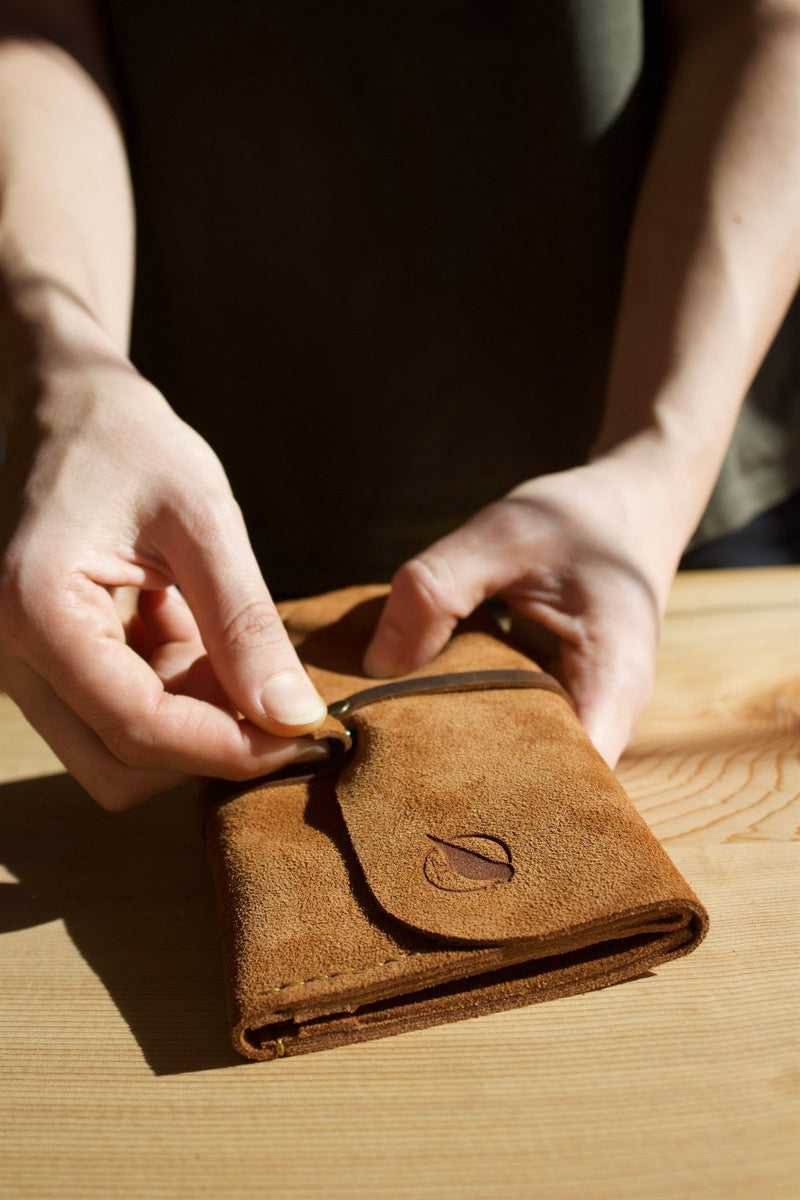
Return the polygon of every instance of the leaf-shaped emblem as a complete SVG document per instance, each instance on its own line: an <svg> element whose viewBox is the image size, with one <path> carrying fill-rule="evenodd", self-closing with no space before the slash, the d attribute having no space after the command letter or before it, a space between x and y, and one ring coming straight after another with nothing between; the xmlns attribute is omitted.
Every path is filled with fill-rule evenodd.
<svg viewBox="0 0 800 1200"><path fill-rule="evenodd" d="M505 845L496 838L473 834L459 837L447 841L428 835L433 844L424 861L424 873L429 882L441 890L452 891L468 891L479 890L509 881L514 874L510 853Z"/></svg>

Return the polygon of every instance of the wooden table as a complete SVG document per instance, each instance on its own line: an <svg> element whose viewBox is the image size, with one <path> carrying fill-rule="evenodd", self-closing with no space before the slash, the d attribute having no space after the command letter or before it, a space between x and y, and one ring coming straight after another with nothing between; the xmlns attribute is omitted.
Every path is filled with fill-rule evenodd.
<svg viewBox="0 0 800 1200"><path fill-rule="evenodd" d="M663 637L657 691L619 773L632 797L711 912L712 932L698 952L643 979L596 993L376 1042L267 1064L246 1064L229 1050L212 894L190 794L183 791L121 818L97 809L68 777L5 696L0 699L0 857L4 862L0 948L0 1193L4 1197L276 1197L367 1198L647 1200L775 1200L798 1196L797 1013L798 936L796 827L800 784L800 569L694 574L677 580Z"/></svg>

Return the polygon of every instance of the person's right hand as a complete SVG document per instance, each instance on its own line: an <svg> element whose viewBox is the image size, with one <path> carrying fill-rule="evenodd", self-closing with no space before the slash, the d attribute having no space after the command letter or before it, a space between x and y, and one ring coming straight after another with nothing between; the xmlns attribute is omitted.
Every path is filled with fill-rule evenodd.
<svg viewBox="0 0 800 1200"><path fill-rule="evenodd" d="M87 791L105 808L123 810L193 774L243 780L273 771L291 762L325 755L325 746L300 737L321 725L326 708L300 664L267 590L221 464L208 445L173 412L161 395L124 360L110 358L87 365L67 365L36 384L32 406L12 426L0 490L0 683ZM114 604L114 588L141 588L138 609L127 629Z"/></svg>

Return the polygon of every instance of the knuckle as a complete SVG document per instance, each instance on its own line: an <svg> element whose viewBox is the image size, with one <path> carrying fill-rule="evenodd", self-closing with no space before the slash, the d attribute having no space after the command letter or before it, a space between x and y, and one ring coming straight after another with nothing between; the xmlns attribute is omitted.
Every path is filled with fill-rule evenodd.
<svg viewBox="0 0 800 1200"><path fill-rule="evenodd" d="M393 584L400 592L410 592L422 601L427 608L456 618L467 614L462 611L463 605L459 603L457 582L447 560L441 556L430 555L425 558L418 556L405 563L396 574Z"/></svg>
<svg viewBox="0 0 800 1200"><path fill-rule="evenodd" d="M224 623L221 633L221 640L227 648L234 651L245 652L256 650L278 650L285 644L286 636L282 624L274 609L265 600L252 600L241 607Z"/></svg>
<svg viewBox="0 0 800 1200"><path fill-rule="evenodd" d="M481 530L492 543L499 542L510 546L529 541L532 533L539 530L542 514L535 504L522 498L510 495L491 502L471 520L471 525L475 527L480 526Z"/></svg>
<svg viewBox="0 0 800 1200"><path fill-rule="evenodd" d="M210 486L203 494L194 498L191 504L187 505L184 498L178 508L179 520L184 532L197 543L201 545L213 545L226 535L231 519L232 499L222 490Z"/></svg>
<svg viewBox="0 0 800 1200"><path fill-rule="evenodd" d="M127 811L151 798L155 794L157 789L139 779L131 780L113 777L102 781L93 783L91 793L92 797L101 808L112 813L121 813Z"/></svg>
<svg viewBox="0 0 800 1200"><path fill-rule="evenodd" d="M144 767L152 765L154 756L155 740L148 724L144 721L122 720L107 724L100 730L100 735L108 750L120 763L133 767Z"/></svg>
<svg viewBox="0 0 800 1200"><path fill-rule="evenodd" d="M191 466L193 475L200 471L205 482L209 482L223 492L230 493L230 488L227 476L221 460L211 445L194 429L187 424L183 426L188 438L187 444L191 458Z"/></svg>
<svg viewBox="0 0 800 1200"><path fill-rule="evenodd" d="M171 481L168 491L156 514L161 526L162 534L168 541L187 540L203 547L211 547L229 539L241 521L240 510L232 494L227 480L223 473L214 470L204 471L197 470L188 474L177 472Z"/></svg>
<svg viewBox="0 0 800 1200"><path fill-rule="evenodd" d="M218 455L208 441L195 429L170 409L169 415L172 425L174 456L171 475L173 494L185 500L186 495L200 495L210 489L229 493L230 489L225 469ZM152 394L157 397L160 404L164 404L164 397L153 387Z"/></svg>

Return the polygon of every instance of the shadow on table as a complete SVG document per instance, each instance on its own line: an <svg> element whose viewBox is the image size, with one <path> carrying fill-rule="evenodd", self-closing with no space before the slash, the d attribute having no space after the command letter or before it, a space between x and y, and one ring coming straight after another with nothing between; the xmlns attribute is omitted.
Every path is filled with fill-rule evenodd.
<svg viewBox="0 0 800 1200"><path fill-rule="evenodd" d="M214 898L192 788L179 789L132 812L115 816L98 808L68 775L58 775L0 786L0 855L20 883L0 885L0 933L61 918L80 953L106 986L155 1075L186 1073L242 1063L230 1046Z"/></svg>

